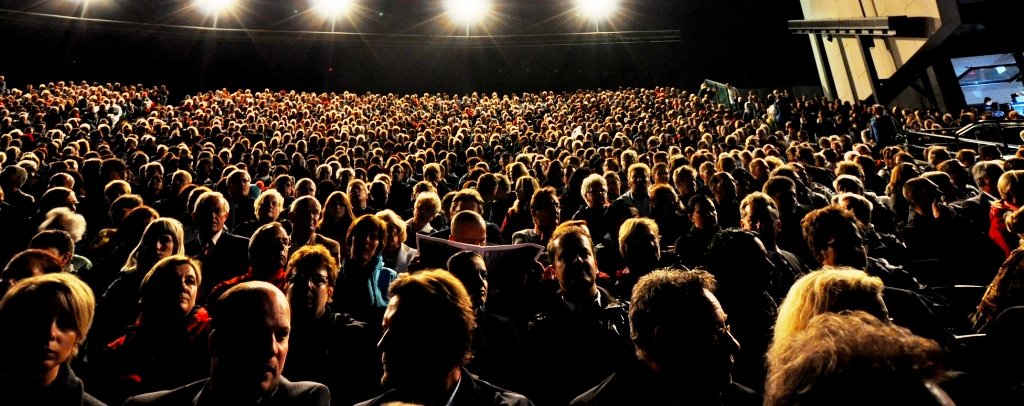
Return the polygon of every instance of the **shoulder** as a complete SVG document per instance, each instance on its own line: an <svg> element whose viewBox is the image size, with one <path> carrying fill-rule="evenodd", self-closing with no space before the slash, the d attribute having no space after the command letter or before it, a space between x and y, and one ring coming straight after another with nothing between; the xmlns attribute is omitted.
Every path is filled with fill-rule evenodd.
<svg viewBox="0 0 1024 406"><path fill-rule="evenodd" d="M242 244L248 247L249 238L244 237L226 232L222 234L221 239L233 245L238 244Z"/></svg>
<svg viewBox="0 0 1024 406"><path fill-rule="evenodd" d="M145 405L173 405L190 404L192 400L206 384L207 379L205 379L174 389L149 393L131 397L126 400L124 406Z"/></svg>
<svg viewBox="0 0 1024 406"><path fill-rule="evenodd" d="M107 405L87 393L83 393L82 404L84 406L105 406Z"/></svg>
<svg viewBox="0 0 1024 406"><path fill-rule="evenodd" d="M312 405L329 405L331 397L328 388L322 384L307 381L291 382L281 377L278 390L274 397L279 399L288 400L288 404L295 405L301 405L305 404Z"/></svg>
<svg viewBox="0 0 1024 406"><path fill-rule="evenodd" d="M722 398L722 404L729 406L759 406L763 404L763 396L752 390L736 383L732 383L724 392Z"/></svg>
<svg viewBox="0 0 1024 406"><path fill-rule="evenodd" d="M481 400L491 399L490 404L498 406L534 406L533 402L523 395L501 388L479 379L471 379Z"/></svg>
<svg viewBox="0 0 1024 406"><path fill-rule="evenodd" d="M596 386L588 390L571 401L569 406L576 406L595 405L599 404L599 401L603 396L602 392L612 384L616 377L616 373L614 373Z"/></svg>

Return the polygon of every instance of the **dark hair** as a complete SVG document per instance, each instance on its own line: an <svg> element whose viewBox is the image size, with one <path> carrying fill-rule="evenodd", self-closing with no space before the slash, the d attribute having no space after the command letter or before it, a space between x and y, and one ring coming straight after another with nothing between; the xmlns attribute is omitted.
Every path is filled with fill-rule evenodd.
<svg viewBox="0 0 1024 406"><path fill-rule="evenodd" d="M685 271L674 268L662 268L654 271L640 278L634 286L629 309L630 335L638 354L642 353L656 357L661 349L656 347L654 341L654 329L684 317L688 321L699 320L703 315L715 311L703 290L714 291L717 285L713 275L704 271Z"/></svg>
<svg viewBox="0 0 1024 406"><path fill-rule="evenodd" d="M30 240L29 248L40 249L53 248L62 254L75 251L75 245L71 236L68 232L61 230L46 230L38 233Z"/></svg>
<svg viewBox="0 0 1024 406"><path fill-rule="evenodd" d="M472 355L472 340L476 325L474 310L469 296L462 284L457 278L447 271L438 269L433 269L410 274L402 274L390 286L389 293L391 297L400 296L399 307L417 307L432 320L422 322L429 323L434 334L430 337L420 337L425 341L423 348L428 348L442 359L450 363L450 367L460 367L468 363Z"/></svg>

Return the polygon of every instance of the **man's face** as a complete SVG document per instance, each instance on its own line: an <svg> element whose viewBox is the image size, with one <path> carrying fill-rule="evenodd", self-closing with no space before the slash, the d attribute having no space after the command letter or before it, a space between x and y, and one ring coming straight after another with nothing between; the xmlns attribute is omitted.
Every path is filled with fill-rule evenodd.
<svg viewBox="0 0 1024 406"><path fill-rule="evenodd" d="M321 208L318 202L314 199L306 199L305 201L297 205L294 211L289 216L295 230L302 230L306 232L310 232L316 229L317 223L319 222L321 214Z"/></svg>
<svg viewBox="0 0 1024 406"><path fill-rule="evenodd" d="M675 186L679 196L687 196L695 192L696 187L696 183L694 178L690 174L686 172L681 172L676 179Z"/></svg>
<svg viewBox="0 0 1024 406"><path fill-rule="evenodd" d="M452 228L452 232L450 238L453 241L466 244L481 246L487 246L487 232L486 227L479 224L475 223L473 224L469 224L456 228Z"/></svg>
<svg viewBox="0 0 1024 406"><path fill-rule="evenodd" d="M296 197L311 196L315 195L315 185L311 182L303 182L297 187L296 191Z"/></svg>
<svg viewBox="0 0 1024 406"><path fill-rule="evenodd" d="M250 183L247 175L240 178L242 179L237 179L228 183L228 193L231 198L236 201L242 199L247 198L249 193Z"/></svg>
<svg viewBox="0 0 1024 406"><path fill-rule="evenodd" d="M384 372L381 382L386 388L435 387L439 381L443 385L444 379L451 370L453 365L446 365L439 351L425 351L431 342L438 342L436 328L429 321L437 316L428 314L420 307L411 303L403 305L401 295L393 295L388 304L382 323L384 333L377 345L378 350L382 353L382 361Z"/></svg>
<svg viewBox="0 0 1024 406"><path fill-rule="evenodd" d="M333 294L334 287L329 286L329 274L327 269L321 266L313 268L292 268L286 290L293 315L301 313L308 316L315 316L323 314L329 301Z"/></svg>
<svg viewBox="0 0 1024 406"><path fill-rule="evenodd" d="M261 220L272 221L276 220L280 215L282 210L281 205L283 202L275 195L269 195L261 205L257 217L261 219Z"/></svg>
<svg viewBox="0 0 1024 406"><path fill-rule="evenodd" d="M251 261L253 265L261 267L265 266L277 269L285 267L289 258L290 237L286 233L284 229L280 227L274 227L269 230L265 230L259 237L259 245L250 255Z"/></svg>
<svg viewBox="0 0 1024 406"><path fill-rule="evenodd" d="M225 379L230 380L234 389L256 394L265 394L274 390L281 376L285 363L289 347L290 327L291 318L286 297L280 291L262 291L262 300L250 307L248 312L240 312L230 323L211 332L211 340L215 370L223 370Z"/></svg>
<svg viewBox="0 0 1024 406"><path fill-rule="evenodd" d="M771 196L776 203L781 213L792 213L798 205L797 196L795 188L791 188L779 192Z"/></svg>
<svg viewBox="0 0 1024 406"><path fill-rule="evenodd" d="M742 208L741 215L741 227L745 230L757 233L760 240L768 247L775 247L777 234L781 223L772 215L769 208L755 202Z"/></svg>
<svg viewBox="0 0 1024 406"><path fill-rule="evenodd" d="M597 270L596 264L591 244L585 236L569 233L560 237L558 241L559 249L554 263L555 275L563 292L573 294L581 294L589 290L595 289Z"/></svg>
<svg viewBox="0 0 1024 406"><path fill-rule="evenodd" d="M206 201L198 206L193 214L193 219L201 232L205 232L212 236L222 230L229 213L226 204L221 206L221 200L211 198L204 200Z"/></svg>
<svg viewBox="0 0 1024 406"><path fill-rule="evenodd" d="M537 204L531 211L537 228L548 232L552 231L557 227L560 210L560 204L556 199L544 198L542 199L538 199Z"/></svg>
<svg viewBox="0 0 1024 406"><path fill-rule="evenodd" d="M699 376L704 382L717 388L724 388L732 383L731 371L734 363L734 357L740 350L740 345L729 329L726 315L717 299L712 292L704 289L704 294L710 305L707 313L695 317L691 323L672 323L662 328L666 341L692 343L692 345L662 345L668 348L666 356L674 361L676 365L681 365L688 370L683 372L701 371Z"/></svg>
<svg viewBox="0 0 1024 406"><path fill-rule="evenodd" d="M706 203L697 204L697 205L689 216L695 227L702 230L711 229L717 226L717 210L713 205Z"/></svg>
<svg viewBox="0 0 1024 406"><path fill-rule="evenodd" d="M629 184L631 192L636 195L642 194L646 196L649 185L649 176L642 171L635 171L630 175Z"/></svg>
<svg viewBox="0 0 1024 406"><path fill-rule="evenodd" d="M737 185L735 180L730 176L723 176L722 181L712 191L717 201L722 202L728 201L736 198L737 192Z"/></svg>
<svg viewBox="0 0 1024 406"><path fill-rule="evenodd" d="M584 195L584 198L589 208L602 208L607 200L607 188L599 182L594 182L589 187Z"/></svg>
<svg viewBox="0 0 1024 406"><path fill-rule="evenodd" d="M859 230L852 222L834 230L828 230L832 233L832 237L824 250L818 250L819 261L824 265L833 266L848 266L856 269L865 270L867 266L867 251L864 240Z"/></svg>
<svg viewBox="0 0 1024 406"><path fill-rule="evenodd" d="M457 269L452 270L455 275L463 284L469 294L475 310L486 304L489 284L487 278L487 271L486 266L482 258L474 255L467 266Z"/></svg>

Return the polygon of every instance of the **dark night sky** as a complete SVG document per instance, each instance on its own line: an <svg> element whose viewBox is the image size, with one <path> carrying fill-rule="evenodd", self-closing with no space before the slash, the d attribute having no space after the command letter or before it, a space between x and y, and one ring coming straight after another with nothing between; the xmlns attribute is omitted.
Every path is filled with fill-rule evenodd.
<svg viewBox="0 0 1024 406"><path fill-rule="evenodd" d="M801 18L798 1L728 0L704 1L626 0L619 15L600 28L626 31L681 30L682 41L675 43L486 48L399 46L330 43L318 40L300 43L229 41L206 34L173 37L145 29L111 32L78 29L74 24L41 26L30 22L3 21L0 25L0 38L5 50L0 56L0 72L12 86L60 80L165 84L176 94L223 87L236 88L409 93L482 91L499 93L625 86L678 86L693 90L705 78L731 83L742 88L806 85L817 84L814 64L807 38L787 32L785 20ZM361 5L351 20L338 20L336 31L388 34L446 35L464 33L466 28L454 27L443 14L440 0L355 0ZM486 25L486 33L499 35L575 33L593 30L572 10L574 0L494 0L496 13ZM152 23L207 26L211 23L186 0L92 0L86 17ZM220 17L217 26L278 30L330 30L308 10L308 0L241 0L246 10L235 17ZM71 0L46 1L0 0L1 9L80 16L82 9ZM485 34L483 28L474 28L473 35Z"/></svg>

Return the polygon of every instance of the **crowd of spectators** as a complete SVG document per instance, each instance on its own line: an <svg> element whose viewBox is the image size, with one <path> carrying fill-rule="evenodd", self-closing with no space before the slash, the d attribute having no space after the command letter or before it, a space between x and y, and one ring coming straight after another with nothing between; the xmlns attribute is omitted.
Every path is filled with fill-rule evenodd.
<svg viewBox="0 0 1024 406"><path fill-rule="evenodd" d="M705 89L695 94L671 88L499 94L433 95L212 91L172 101L166 87L57 82L20 89L0 87L0 293L0 349L0 396L3 404L162 405L208 404L671 405L1022 404L1024 316L1024 154L1007 158L996 147L951 151L944 147L909 148L906 136L964 125L985 115L970 109L954 114L776 93L740 96L722 105ZM475 246L538 243L545 255L490 263L472 249L448 257L418 246L420 234Z"/></svg>

